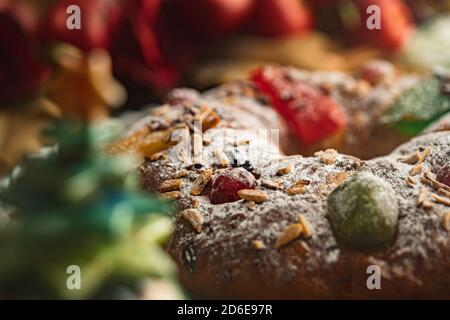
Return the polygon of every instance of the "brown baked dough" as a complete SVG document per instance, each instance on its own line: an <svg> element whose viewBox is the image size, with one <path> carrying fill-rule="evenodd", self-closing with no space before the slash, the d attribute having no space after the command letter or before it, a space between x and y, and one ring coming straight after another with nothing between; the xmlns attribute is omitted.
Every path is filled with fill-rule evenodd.
<svg viewBox="0 0 450 320"><path fill-rule="evenodd" d="M214 126L204 131L203 158L200 163L174 161L173 152L177 146L171 145L147 157L139 168L143 188L150 192L165 191L164 195L175 200L178 209L174 217L174 233L166 248L180 268L180 280L194 298L293 299L326 298L450 298L450 235L445 222L450 208L447 202L435 200L438 190L434 178L439 168L450 160L450 132L445 130L423 134L400 146L389 155L366 161L331 150L316 153L313 157L286 156L274 145L256 135L254 128L282 128L281 121L275 113L260 100L250 84L244 82L225 86L202 96L191 90L177 90L169 98L169 105L158 108L131 130L128 137L152 124L154 132L175 126L189 131L196 116L206 104L220 119ZM327 209L327 196L344 180L361 171L369 172L390 184L394 190L399 210L396 238L390 245L374 251L364 251L346 248L337 241L330 225ZM257 203L244 200L216 205L211 204L208 197L208 179L233 164L248 168L258 180L258 189L268 194L268 200ZM283 233L289 226L298 225L300 216L309 227L309 233L282 242ZM381 290L369 290L366 283L369 276L366 268L376 264L381 270ZM288 189L299 181L304 181L304 191L289 195ZM423 156L421 165L416 161L404 161L417 151ZM225 164L218 159L216 150L220 150L230 159ZM291 171L283 175L277 175L278 169L289 166ZM268 186L267 181L279 181L279 189ZM227 131L227 140L223 140L223 133ZM246 148L258 151L248 153Z"/></svg>

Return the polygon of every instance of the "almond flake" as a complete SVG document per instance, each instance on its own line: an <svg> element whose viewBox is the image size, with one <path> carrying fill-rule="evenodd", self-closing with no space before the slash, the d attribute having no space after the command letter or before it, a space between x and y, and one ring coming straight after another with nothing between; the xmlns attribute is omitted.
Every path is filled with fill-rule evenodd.
<svg viewBox="0 0 450 320"><path fill-rule="evenodd" d="M304 234L305 238L309 238L312 237L313 233L313 229L311 225L304 215L302 214L300 214L300 216L299 221L303 228L303 236Z"/></svg>
<svg viewBox="0 0 450 320"><path fill-rule="evenodd" d="M306 190L306 186L310 184L310 182L311 181L302 179L303 180L299 180L295 183L289 188L285 191L290 195L293 195L300 194L304 193Z"/></svg>
<svg viewBox="0 0 450 320"><path fill-rule="evenodd" d="M189 172L187 171L189 170L183 169L181 170L180 170L174 174L173 178L176 179L182 178L187 176Z"/></svg>
<svg viewBox="0 0 450 320"><path fill-rule="evenodd" d="M243 199L249 201L253 201L256 203L261 203L266 201L270 198L269 197L265 191L259 190L247 189L243 189L238 191L238 195Z"/></svg>
<svg viewBox="0 0 450 320"><path fill-rule="evenodd" d="M410 176L414 176L420 173L421 171L422 173L422 164L418 164L414 166L409 172Z"/></svg>
<svg viewBox="0 0 450 320"><path fill-rule="evenodd" d="M424 151L420 154L420 159L418 160L418 164L422 164L426 159L430 153L431 152L431 148L430 147L426 147Z"/></svg>
<svg viewBox="0 0 450 320"><path fill-rule="evenodd" d="M339 185L348 178L349 174L350 173L344 172L334 172L327 175L326 180L328 184L332 184Z"/></svg>
<svg viewBox="0 0 450 320"><path fill-rule="evenodd" d="M276 190L281 189L281 185L280 182L271 180L264 180L262 181L261 182L261 186L269 189Z"/></svg>
<svg viewBox="0 0 450 320"><path fill-rule="evenodd" d="M173 191L169 192L161 193L160 196L161 197L164 199L169 200L174 200L179 199L181 195L179 191Z"/></svg>
<svg viewBox="0 0 450 320"><path fill-rule="evenodd" d="M235 146L233 147L237 147L242 145L246 145L250 144L250 140L247 139L243 140L235 141L233 145Z"/></svg>
<svg viewBox="0 0 450 320"><path fill-rule="evenodd" d="M417 206L426 209L428 209L432 207L432 203L426 199L427 195L427 193L425 189L423 188L421 188L417 198Z"/></svg>
<svg viewBox="0 0 450 320"><path fill-rule="evenodd" d="M203 162L203 140L202 135L198 133L194 133L192 138L193 150L193 155L192 159L194 164L202 164Z"/></svg>
<svg viewBox="0 0 450 320"><path fill-rule="evenodd" d="M442 195L448 197L446 198L450 198L450 191L445 190L441 188L439 188L438 191L438 193Z"/></svg>
<svg viewBox="0 0 450 320"><path fill-rule="evenodd" d="M200 195L203 191L206 185L210 182L212 175L212 169L208 169L206 170L200 174L194 182L193 187L191 191L191 194L196 196Z"/></svg>
<svg viewBox="0 0 450 320"><path fill-rule="evenodd" d="M450 192L450 187L438 181L431 176L429 172L425 172L421 179L422 182L432 187L436 190L438 190L441 188L445 190Z"/></svg>
<svg viewBox="0 0 450 320"><path fill-rule="evenodd" d="M303 194L306 190L305 186L293 186L286 190L287 194L290 195Z"/></svg>
<svg viewBox="0 0 450 320"><path fill-rule="evenodd" d="M333 164L336 160L338 155L338 153L336 150L332 149L326 149L328 150L316 152L314 155L320 158L320 159L324 164L329 165Z"/></svg>
<svg viewBox="0 0 450 320"><path fill-rule="evenodd" d="M199 207L199 203L198 199L194 198L196 197L191 197L191 200L190 198L191 202L192 208L197 208Z"/></svg>
<svg viewBox="0 0 450 320"><path fill-rule="evenodd" d="M251 201L247 202L246 206L251 210L254 210L256 207L256 203L254 201Z"/></svg>
<svg viewBox="0 0 450 320"><path fill-rule="evenodd" d="M450 231L450 211L448 212L446 212L443 217L443 226L446 231Z"/></svg>
<svg viewBox="0 0 450 320"><path fill-rule="evenodd" d="M436 202L450 207L450 199L445 198L437 195L435 194L430 195L432 196L432 197L435 201Z"/></svg>
<svg viewBox="0 0 450 320"><path fill-rule="evenodd" d="M252 242L252 243L255 249L260 250L264 250L266 247L264 243L260 240L255 240L253 241Z"/></svg>
<svg viewBox="0 0 450 320"><path fill-rule="evenodd" d="M230 162L227 156L222 149L217 148L217 149L214 150L214 153L218 161L219 166L222 168L223 168L227 167L230 163Z"/></svg>
<svg viewBox="0 0 450 320"><path fill-rule="evenodd" d="M149 157L149 158L151 161L155 161L164 159L168 159L168 158L167 154L163 151L161 152L159 152L154 154Z"/></svg>
<svg viewBox="0 0 450 320"><path fill-rule="evenodd" d="M190 223L193 228L197 233L201 233L202 232L203 218L200 213L197 209L186 209L181 214L184 219Z"/></svg>
<svg viewBox="0 0 450 320"><path fill-rule="evenodd" d="M159 189L161 193L172 191L178 191L181 189L182 185L182 180L178 179L173 179L162 182Z"/></svg>
<svg viewBox="0 0 450 320"><path fill-rule="evenodd" d="M303 231L303 227L301 224L297 223L298 224L292 224L286 227L282 232L277 239L275 244L275 248L277 249L287 244L296 239L301 235Z"/></svg>
<svg viewBox="0 0 450 320"><path fill-rule="evenodd" d="M407 179L407 184L411 187L412 187L418 182L411 177L411 176L408 176Z"/></svg>
<svg viewBox="0 0 450 320"><path fill-rule="evenodd" d="M289 163L287 166L283 167L282 167L278 169L276 174L279 176L285 175L290 173L292 170L292 163Z"/></svg>
<svg viewBox="0 0 450 320"><path fill-rule="evenodd" d="M421 154L416 150L415 152L403 158L399 159L402 162L408 164L416 164L419 160L421 158Z"/></svg>

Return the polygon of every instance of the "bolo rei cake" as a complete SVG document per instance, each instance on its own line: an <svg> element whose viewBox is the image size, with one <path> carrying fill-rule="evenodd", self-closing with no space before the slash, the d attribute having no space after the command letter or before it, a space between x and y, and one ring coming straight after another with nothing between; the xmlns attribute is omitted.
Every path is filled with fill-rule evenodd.
<svg viewBox="0 0 450 320"><path fill-rule="evenodd" d="M450 298L450 180L450 122L446 112L450 110L449 77L443 70L428 76L404 75L384 61L372 61L356 75L330 72L307 72L288 67L266 66L255 71L248 80L227 84L202 94L191 89L178 89L169 94L165 105L151 110L148 115L131 126L128 132L109 149L110 153L137 152L145 157L139 168L142 189L175 201L176 211L173 217L174 231L166 249L178 265L180 279L192 296L207 298L295 299L310 298ZM380 276L380 287L375 289L368 287L368 270L376 270Z"/></svg>

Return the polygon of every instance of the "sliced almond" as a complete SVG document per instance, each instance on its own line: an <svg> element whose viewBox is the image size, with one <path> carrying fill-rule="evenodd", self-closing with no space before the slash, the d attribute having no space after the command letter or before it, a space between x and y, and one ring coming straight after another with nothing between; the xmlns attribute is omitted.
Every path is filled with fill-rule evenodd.
<svg viewBox="0 0 450 320"><path fill-rule="evenodd" d="M261 203L266 201L270 198L269 197L267 193L261 190L247 189L243 189L238 191L238 196L243 199L248 201L252 201L256 203Z"/></svg>
<svg viewBox="0 0 450 320"><path fill-rule="evenodd" d="M242 140L235 141L233 145L236 147L243 145L247 145L250 144L250 140L246 139Z"/></svg>
<svg viewBox="0 0 450 320"><path fill-rule="evenodd" d="M191 202L192 208L197 208L199 207L199 203L198 199L194 198L196 197L191 197L191 200L190 198Z"/></svg>
<svg viewBox="0 0 450 320"><path fill-rule="evenodd" d="M421 158L421 154L416 149L416 151L409 155L403 158L399 159L402 162L408 164L416 164L419 160Z"/></svg>
<svg viewBox="0 0 450 320"><path fill-rule="evenodd" d="M200 213L197 209L187 209L182 212L181 216L187 221L188 221L193 228L197 233L201 233L202 231L202 226L204 221L203 218Z"/></svg>
<svg viewBox="0 0 450 320"><path fill-rule="evenodd" d="M408 176L407 179L407 184L411 187L412 187L418 182L411 177L411 176Z"/></svg>
<svg viewBox="0 0 450 320"><path fill-rule="evenodd" d="M294 195L301 194L305 193L306 189L305 186L294 186L287 189L286 192L289 195Z"/></svg>
<svg viewBox="0 0 450 320"><path fill-rule="evenodd" d="M421 171L422 173L422 164L416 164L409 172L410 176L414 176L420 173Z"/></svg>
<svg viewBox="0 0 450 320"><path fill-rule="evenodd" d="M304 234L305 238L309 238L312 237L313 233L313 229L311 225L304 215L302 214L300 214L299 221L303 228L303 236Z"/></svg>
<svg viewBox="0 0 450 320"><path fill-rule="evenodd" d="M266 247L264 243L260 240L255 240L253 241L252 242L252 243L255 249L260 250L264 250Z"/></svg>
<svg viewBox="0 0 450 320"><path fill-rule="evenodd" d="M251 209L249 210L254 210L256 207L256 203L254 201L250 201L246 203L247 208Z"/></svg>
<svg viewBox="0 0 450 320"><path fill-rule="evenodd" d="M204 132L211 128L215 127L221 120L220 118L214 110L214 109L210 107L207 105L202 105L200 112L195 116L194 121L200 121L202 125L202 131Z"/></svg>
<svg viewBox="0 0 450 320"><path fill-rule="evenodd" d="M450 192L450 187L440 182L433 178L429 172L425 172L421 179L422 182L432 187L436 190L442 189Z"/></svg>
<svg viewBox="0 0 450 320"><path fill-rule="evenodd" d="M423 188L421 188L417 198L417 206L422 208L425 209L429 209L432 207L432 203L426 199L428 194L427 191Z"/></svg>
<svg viewBox="0 0 450 320"><path fill-rule="evenodd" d="M424 151L420 154L420 157L418 161L418 164L422 164L426 159L430 153L431 152L431 148L430 147L426 147Z"/></svg>
<svg viewBox="0 0 450 320"><path fill-rule="evenodd" d="M159 189L161 193L172 191L179 191L181 188L183 183L182 180L178 179L170 179L172 180L167 180L165 181L161 184Z"/></svg>
<svg viewBox="0 0 450 320"><path fill-rule="evenodd" d="M202 135L198 133L194 133L192 137L193 147L193 155L192 160L194 164L202 164L203 162L203 140Z"/></svg>
<svg viewBox="0 0 450 320"><path fill-rule="evenodd" d="M178 171L174 174L173 178L176 179L182 178L187 176L189 172L185 169L182 169Z"/></svg>
<svg viewBox="0 0 450 320"><path fill-rule="evenodd" d="M450 199L442 197L438 195L434 194L431 195L435 202L445 205L450 207Z"/></svg>
<svg viewBox="0 0 450 320"><path fill-rule="evenodd" d="M287 244L296 239L301 235L303 231L303 227L301 224L297 223L298 224L292 224L286 227L281 233L277 239L275 244L275 248L277 249Z"/></svg>
<svg viewBox="0 0 450 320"><path fill-rule="evenodd" d="M131 133L112 144L106 149L106 153L113 155L122 153L127 152L136 152L137 143L151 133L148 127L144 127Z"/></svg>
<svg viewBox="0 0 450 320"><path fill-rule="evenodd" d="M261 181L261 186L262 186L269 189L276 190L281 189L281 185L280 182L266 179Z"/></svg>
<svg viewBox="0 0 450 320"><path fill-rule="evenodd" d="M214 149L214 153L217 159L218 163L218 165L222 168L229 166L230 162L227 156L223 150L219 148Z"/></svg>
<svg viewBox="0 0 450 320"><path fill-rule="evenodd" d="M438 193L448 198L450 198L450 191L445 190L441 188L439 188L438 191Z"/></svg>
<svg viewBox="0 0 450 320"><path fill-rule="evenodd" d="M450 231L450 211L445 213L444 212L443 221L443 226L446 231Z"/></svg>
<svg viewBox="0 0 450 320"><path fill-rule="evenodd" d="M200 174L194 182L192 190L191 189L191 194L196 196L200 195L203 191L206 185L211 181L212 175L212 169L208 169L206 170Z"/></svg>
<svg viewBox="0 0 450 320"><path fill-rule="evenodd" d="M316 152L314 155L320 158L320 159L324 164L329 165L333 164L336 160L338 155L338 152L334 149L326 149L328 150Z"/></svg>
<svg viewBox="0 0 450 320"><path fill-rule="evenodd" d="M177 144L177 141L171 141L172 135L172 129L166 129L168 130L154 132L136 142L137 146L136 150L143 155L149 157L156 153L167 149L171 146Z"/></svg>
<svg viewBox="0 0 450 320"><path fill-rule="evenodd" d="M306 186L310 184L310 181L302 179L303 180L299 180L286 190L289 196L290 195L303 194L306 190Z"/></svg>
<svg viewBox="0 0 450 320"><path fill-rule="evenodd" d="M333 172L329 174L328 174L326 178L326 180L328 184L332 184L339 185L348 178L349 174L350 173L344 172Z"/></svg>
<svg viewBox="0 0 450 320"><path fill-rule="evenodd" d="M179 199L181 195L179 191L172 191L170 192L161 193L160 196L160 197L167 200L174 200Z"/></svg>
<svg viewBox="0 0 450 320"><path fill-rule="evenodd" d="M289 164L278 169L276 174L279 176L285 175L290 173L292 170L292 163L289 163Z"/></svg>

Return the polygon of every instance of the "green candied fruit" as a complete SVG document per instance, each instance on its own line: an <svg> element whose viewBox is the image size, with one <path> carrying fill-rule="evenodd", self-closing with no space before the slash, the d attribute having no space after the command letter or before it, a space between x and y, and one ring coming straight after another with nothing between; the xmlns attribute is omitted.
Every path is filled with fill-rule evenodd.
<svg viewBox="0 0 450 320"><path fill-rule="evenodd" d="M328 211L332 228L335 235L338 241L350 247L358 249L371 249L388 244L393 238L396 232L396 227L398 219L398 206L394 191L388 183L381 179L369 173L363 172L353 176L332 191L327 200Z"/></svg>

